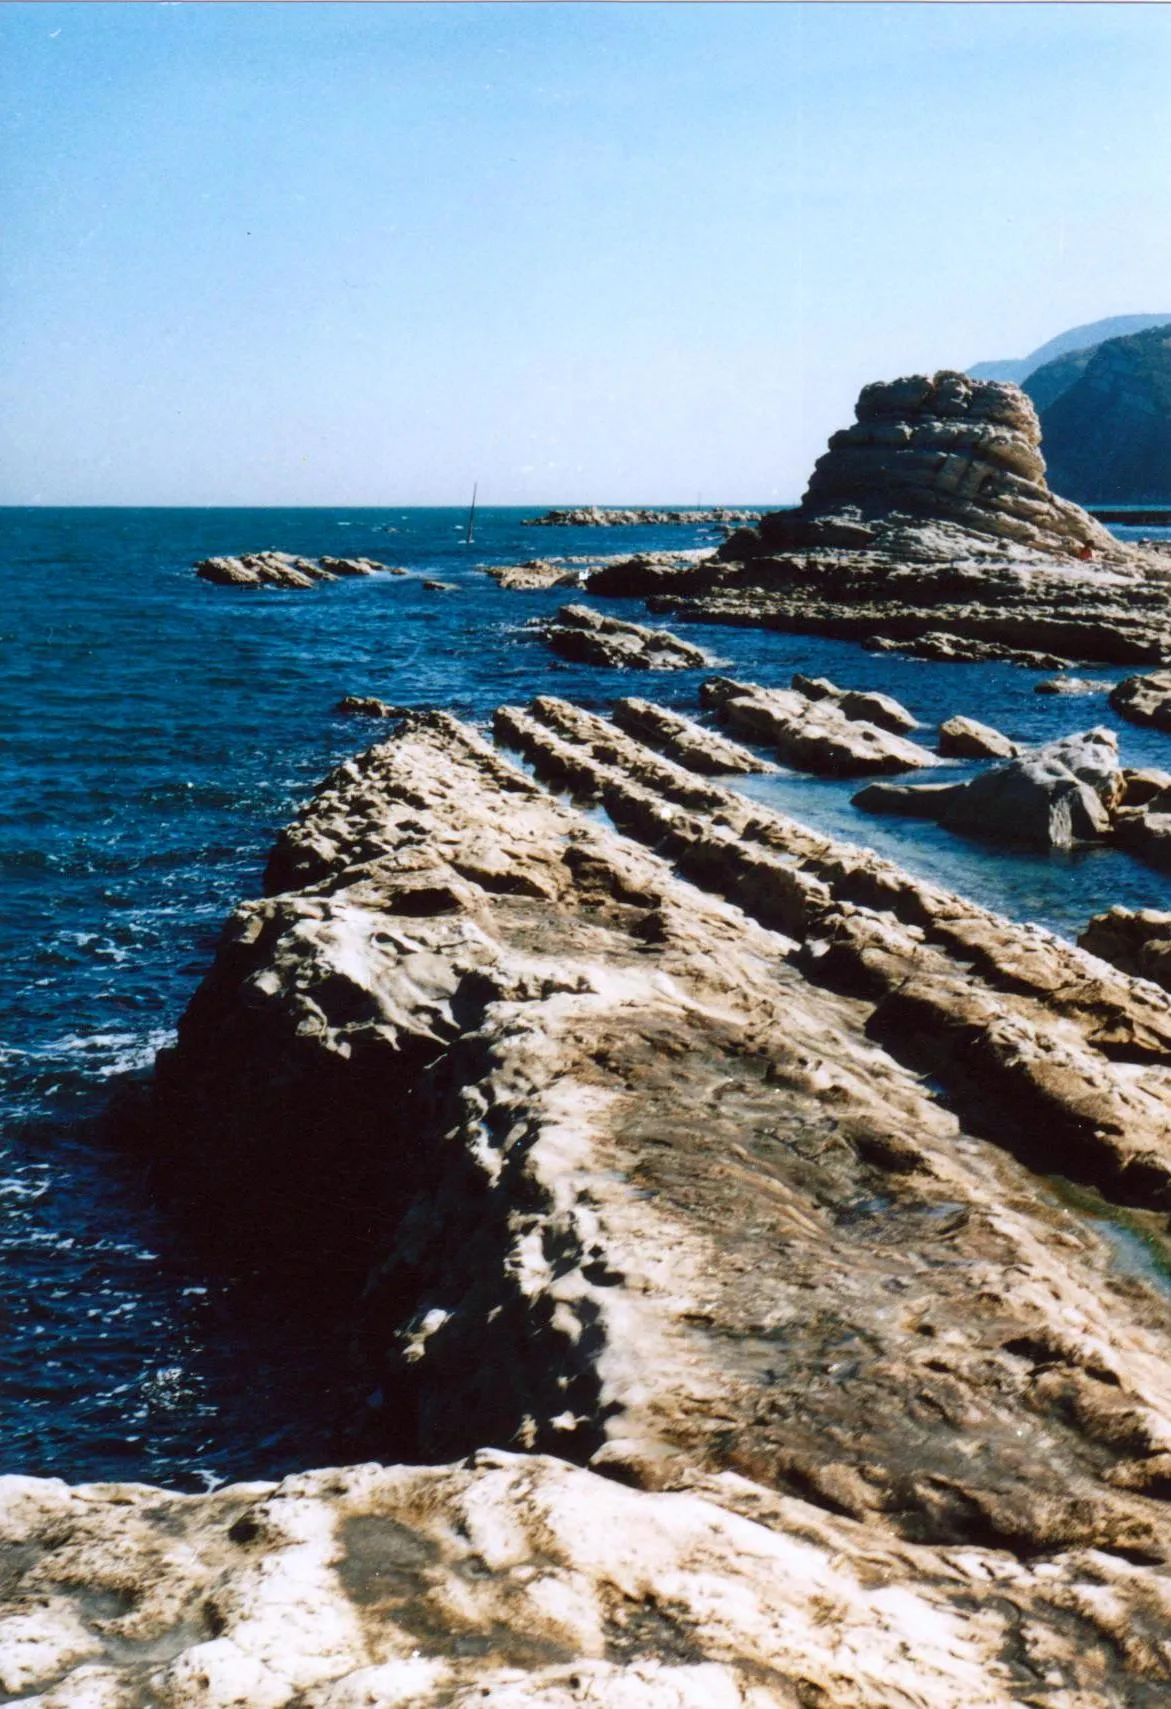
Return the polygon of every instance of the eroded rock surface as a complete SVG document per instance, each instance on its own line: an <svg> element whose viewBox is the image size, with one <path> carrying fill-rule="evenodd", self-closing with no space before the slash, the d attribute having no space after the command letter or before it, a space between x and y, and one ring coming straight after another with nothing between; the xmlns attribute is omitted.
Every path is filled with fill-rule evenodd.
<svg viewBox="0 0 1171 1709"><path fill-rule="evenodd" d="M600 613L585 605L569 605L561 608L552 622L545 627L546 640L553 651L572 662L594 664L611 668L670 669L698 669L713 662L702 649L682 640L665 630L627 622Z"/></svg>
<svg viewBox="0 0 1171 1709"><path fill-rule="evenodd" d="M825 696L817 679L793 678L814 687L816 699L796 689L777 690L718 676L701 684L700 699L730 726L751 739L771 746L784 765L817 774L845 776L896 772L937 764L935 757L924 748L890 731L897 702L889 701L888 726L882 726L844 711L845 695ZM886 696L848 697L851 705L889 700Z"/></svg>
<svg viewBox="0 0 1171 1709"><path fill-rule="evenodd" d="M1033 1565L985 1548L912 1548L871 1536L861 1526L733 1475L695 1478L684 1492L636 1492L554 1459L483 1452L463 1466L398 1468L364 1465L184 1497L127 1485L70 1489L52 1480L0 1479L0 1530L14 1565L0 1621L0 1688L40 1709L285 1709L568 1709L587 1703L618 1709L788 1709L813 1702L842 1709L1009 1709L1029 1700L1154 1706L1166 1671L1160 1643L1171 1607L1164 1585L1113 1557L1088 1551Z"/></svg>
<svg viewBox="0 0 1171 1709"><path fill-rule="evenodd" d="M609 720L544 696L496 715L498 739L526 755L531 777L450 717L414 714L395 737L338 768L273 851L266 897L238 909L158 1075L155 1144L171 1183L223 1237L286 1246L331 1279L352 1275L352 1323L387 1399L387 1457L448 1460L486 1444L554 1453L638 1488L544 1461L493 1459L460 1468L366 1469L193 1498L33 1485L15 1522L6 1656L22 1656L21 1692L66 1690L49 1709L146 1677L163 1704L488 1704L783 1705L1160 1704L1171 1686L1167 1503L1171 1488L1171 1306L1152 1276L1119 1267L1102 1221L1084 1218L1031 1169L1092 1183L1157 1247L1171 1200L1171 997L1036 928L1011 924L866 852L820 836L651 749ZM564 798L605 806L608 824Z"/></svg>
<svg viewBox="0 0 1171 1709"><path fill-rule="evenodd" d="M250 588L271 587L289 589L311 588L320 582L350 576L362 576L388 571L388 566L367 558L339 558L326 556L315 559L274 551L238 555L201 560L195 567L199 577L215 584ZM388 573L403 574L399 569Z"/></svg>
<svg viewBox="0 0 1171 1709"><path fill-rule="evenodd" d="M640 698L628 697L615 702L613 718L618 727L692 771L711 775L775 772L776 767L747 748L681 714Z"/></svg>
<svg viewBox="0 0 1171 1709"><path fill-rule="evenodd" d="M1129 974L1151 980L1171 990L1171 913L1152 909L1133 910L1122 906L1115 906L1091 919L1078 941L1083 948Z"/></svg>

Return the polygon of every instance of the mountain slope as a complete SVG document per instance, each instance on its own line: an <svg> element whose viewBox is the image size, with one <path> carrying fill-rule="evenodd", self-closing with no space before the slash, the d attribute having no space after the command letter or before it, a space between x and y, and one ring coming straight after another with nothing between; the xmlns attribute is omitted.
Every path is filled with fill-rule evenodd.
<svg viewBox="0 0 1171 1709"><path fill-rule="evenodd" d="M1044 454L1051 488L1081 502L1146 503L1171 502L1171 321L1130 336L1107 340L1094 350L1083 374L1040 411Z"/></svg>
<svg viewBox="0 0 1171 1709"><path fill-rule="evenodd" d="M1171 321L1171 313L1158 314L1138 314L1114 316L1073 328L1053 338L1023 358L986 361L971 366L967 371L973 378L1007 380L1020 384L1044 365L1070 352L1089 349L1107 340L1138 333Z"/></svg>

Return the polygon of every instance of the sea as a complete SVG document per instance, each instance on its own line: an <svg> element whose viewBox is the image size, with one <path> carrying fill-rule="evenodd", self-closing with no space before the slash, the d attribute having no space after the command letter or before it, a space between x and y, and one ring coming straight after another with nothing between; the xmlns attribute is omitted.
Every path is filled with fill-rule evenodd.
<svg viewBox="0 0 1171 1709"><path fill-rule="evenodd" d="M239 899L257 894L270 841L333 763L386 734L382 726L334 710L346 693L450 711L486 729L494 707L551 691L603 711L618 694L637 692L695 711L701 670L642 676L564 663L547 651L536 625L576 592L501 590L483 567L531 558L714 546L714 528L531 529L521 509L480 509L470 546L463 509L27 509L0 510L0 802L3 954L0 971L0 1469L83 1481L138 1480L186 1491L353 1459L368 1449L388 1396L357 1392L336 1355L336 1325L315 1323L206 1266L151 1189L149 1159L116 1143L104 1115L117 1092L147 1073L212 958L221 922ZM735 676L785 686L795 670L896 695L928 726L961 712L1033 743L1105 723L1118 730L1124 764L1171 766L1171 738L1117 721L1104 698L1121 669L1082 669L1100 686L1083 697L1037 695L1038 673L1005 664L948 665L868 652L849 642L734 628L690 626L685 631ZM849 803L857 785L784 774L739 785L822 830L874 848L977 901L1070 938L1108 904L1171 907L1171 882L1117 850L1031 855L957 838L920 821L870 818ZM192 570L200 557L268 548L308 555L365 555L409 573L343 580L306 591L248 591L207 585ZM586 599L599 608L646 621L637 602Z"/></svg>

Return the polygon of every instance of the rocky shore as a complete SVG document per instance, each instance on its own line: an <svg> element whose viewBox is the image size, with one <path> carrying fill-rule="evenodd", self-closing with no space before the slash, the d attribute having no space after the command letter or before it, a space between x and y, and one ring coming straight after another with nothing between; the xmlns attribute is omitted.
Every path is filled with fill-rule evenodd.
<svg viewBox="0 0 1171 1709"><path fill-rule="evenodd" d="M707 560L680 568L641 559L604 567L587 578L591 592L646 598L652 610L686 619L831 635L941 660L1002 658L1047 669L1068 661L1156 663L1171 659L1171 562L1164 553L1120 542L1088 513L1049 491L1035 409L1019 387L944 372L866 386L858 399L856 423L833 436L799 508L764 516L757 527L738 530Z"/></svg>
<svg viewBox="0 0 1171 1709"><path fill-rule="evenodd" d="M689 526L707 524L729 525L755 521L760 518L760 511L722 507L713 507L686 509L626 508L587 506L574 508L550 510L540 517L525 519L524 526L563 527L611 527L676 525Z"/></svg>
<svg viewBox="0 0 1171 1709"><path fill-rule="evenodd" d="M1110 1214L1163 1254L1171 1199L1171 995L1045 932L996 917L866 851L823 837L719 783L725 738L679 713L627 701L615 721L550 696L496 713L497 747L444 713L407 715L392 738L337 768L272 851L263 899L241 904L157 1074L148 1135L167 1187L216 1238L339 1298L384 1407L388 1462L183 1498L135 1487L0 1479L7 1575L0 1612L0 1686L47 1709L179 1706L614 1705L616 1709L905 1705L1159 1705L1171 1686L1171 1301L1155 1270L1119 1264Z"/></svg>

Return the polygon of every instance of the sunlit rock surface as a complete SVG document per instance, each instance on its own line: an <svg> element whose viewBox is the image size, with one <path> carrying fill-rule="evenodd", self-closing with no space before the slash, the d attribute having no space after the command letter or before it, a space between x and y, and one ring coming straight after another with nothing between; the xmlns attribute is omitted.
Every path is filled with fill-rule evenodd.
<svg viewBox="0 0 1171 1709"><path fill-rule="evenodd" d="M394 737L336 769L272 852L265 897L239 907L158 1075L152 1136L160 1176L203 1228L273 1269L294 1259L309 1287L349 1288L351 1330L384 1394L385 1459L433 1463L330 1471L196 1498L15 1479L2 1488L7 1570L0 1635L4 1688L47 1709L111 1704L260 1705L783 1705L1161 1704L1171 1687L1167 1498L1171 1485L1171 1304L1155 1272L1119 1265L1107 1218L1084 1216L1052 1183L1069 1176L1117 1207L1158 1253L1171 1200L1171 996L1036 928L1015 925L751 801L592 712L545 697L497 713L497 739L525 755L531 775L449 716L412 714Z"/></svg>

